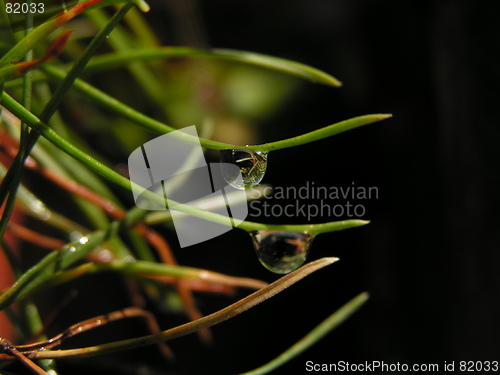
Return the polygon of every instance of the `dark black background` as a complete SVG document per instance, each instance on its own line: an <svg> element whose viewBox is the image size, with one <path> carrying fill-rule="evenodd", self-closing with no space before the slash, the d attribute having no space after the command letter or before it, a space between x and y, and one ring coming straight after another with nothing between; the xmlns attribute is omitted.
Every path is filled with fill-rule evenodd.
<svg viewBox="0 0 500 375"><path fill-rule="evenodd" d="M252 369L277 356L344 303L362 291L370 292L370 301L344 325L275 373L305 373L305 361L321 363L380 361L411 364L437 363L442 367L445 361L500 361L499 246L499 153L500 127L498 115L499 91L499 1L348 0L246 1L200 0L198 32L190 32L182 16L193 2L153 2L149 18L166 42L181 45L206 45L259 52L303 62L329 72L345 84L340 89L305 83L288 104L259 128L263 142L296 135L351 117L371 113L392 113L394 118L308 145L271 154L265 182L277 186L304 186L307 180L323 186L377 186L379 198L365 202L370 226L317 236L310 257L339 256L341 261L315 274L258 307L213 329L214 345L206 348L194 335L171 342L178 359L175 364L164 364L153 349L76 363L79 369L123 365L122 373L139 373L127 364L148 363L150 373L195 374L232 374ZM197 247L177 253L180 263L270 281L278 278L261 267L253 253L248 234L234 230L208 247ZM201 310L207 314L234 302L233 298L198 295ZM164 328L182 322L166 316L161 323ZM102 287L103 300L107 300L113 293ZM84 315L101 314L102 304L97 312L90 308ZM75 361L65 363L75 374ZM113 291L112 281L105 282Z"/></svg>
<svg viewBox="0 0 500 375"><path fill-rule="evenodd" d="M500 130L497 112L499 98L498 1L303 1L270 1L235 2L209 1L201 3L203 21L211 46L255 51L297 60L325 70L343 81L344 87L337 89L306 84L292 102L267 124L262 137L293 135L353 116L371 113L392 113L395 118L304 147L271 154L266 182L280 186L303 186L307 180L328 186L347 186L353 181L359 185L379 187L379 200L367 202L367 218L372 221L370 226L317 237L311 258L335 255L342 260L274 299L215 331L229 341L226 361L234 364L233 369L243 370L271 359L351 297L364 290L370 291L371 299L362 310L337 331L282 369L279 373L305 373L305 361L325 362L378 360L393 363L439 363L466 360L499 360L500 280L498 171ZM220 251L223 258L244 251L237 245L228 252Z"/></svg>

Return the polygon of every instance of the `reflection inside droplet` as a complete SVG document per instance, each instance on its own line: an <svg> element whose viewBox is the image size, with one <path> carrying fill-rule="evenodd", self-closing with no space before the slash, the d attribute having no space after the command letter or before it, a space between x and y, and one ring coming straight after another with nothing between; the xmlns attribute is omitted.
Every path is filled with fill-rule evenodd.
<svg viewBox="0 0 500 375"><path fill-rule="evenodd" d="M259 184L263 178L267 168L267 163L268 153L266 152L254 151L242 149L229 149L220 151L222 165L221 165L222 173L226 181L232 186L238 189L249 189ZM224 163L236 164L240 169L240 173L236 173L232 168L226 168Z"/></svg>
<svg viewBox="0 0 500 375"><path fill-rule="evenodd" d="M274 231L262 230L264 231L250 232L259 261L269 270L276 273L283 274L291 272L301 266L306 260L314 235L305 233Z"/></svg>

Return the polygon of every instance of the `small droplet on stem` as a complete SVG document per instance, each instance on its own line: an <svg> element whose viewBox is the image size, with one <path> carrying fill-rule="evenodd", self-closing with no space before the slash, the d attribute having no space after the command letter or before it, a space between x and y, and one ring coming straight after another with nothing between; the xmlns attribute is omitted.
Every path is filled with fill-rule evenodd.
<svg viewBox="0 0 500 375"><path fill-rule="evenodd" d="M261 182L265 174L267 167L268 152L253 151L242 149L229 149L220 151L221 159L221 165L222 173L226 181L233 187L241 190L253 188ZM236 174L233 169L225 167L225 163L236 164L240 169L240 173Z"/></svg>

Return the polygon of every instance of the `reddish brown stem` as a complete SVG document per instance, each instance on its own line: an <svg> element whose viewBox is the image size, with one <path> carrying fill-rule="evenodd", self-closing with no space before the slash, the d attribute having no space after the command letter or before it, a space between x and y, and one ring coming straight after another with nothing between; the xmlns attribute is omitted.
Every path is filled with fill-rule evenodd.
<svg viewBox="0 0 500 375"><path fill-rule="evenodd" d="M51 170L41 167L35 160L31 159L25 166L38 172L58 186L94 204L102 209L115 219L121 219L125 216L126 212L115 204L82 185L72 180L63 177ZM156 249L162 262L173 265L177 264L174 256L168 244L162 236L155 231L140 223L133 227L142 236ZM198 319L203 316L196 306L190 290L185 286L176 285L179 295L185 306L187 314L192 321ZM211 335L208 329L200 330L200 335L204 341L209 342ZM7 152L11 154L13 150L5 148Z"/></svg>
<svg viewBox="0 0 500 375"><path fill-rule="evenodd" d="M12 346L9 342L10 345L9 349L13 348L19 353L27 354L36 352L42 350L50 349L58 346L65 340L78 334L117 320L134 317L141 317L145 319L149 329L153 333L160 332L160 328L153 315L149 312L137 307L130 307L125 309L116 311L89 319L80 322L71 326L61 333L47 340L25 345ZM163 354L168 358L173 359L174 356L167 344L159 346ZM4 350L5 353L11 355L15 355L10 351Z"/></svg>
<svg viewBox="0 0 500 375"><path fill-rule="evenodd" d="M19 76L26 74L27 72L36 68L43 63L51 61L61 54L65 47L72 32L71 30L64 33L55 39L49 47L46 52L41 58L33 60L20 63L16 65L17 72Z"/></svg>
<svg viewBox="0 0 500 375"><path fill-rule="evenodd" d="M227 284L216 283L198 279L184 279L183 283L187 285L190 290L194 291L214 293L230 295L234 294L235 291L235 287ZM144 274L143 276L141 273L141 276L163 283L170 284L175 284L178 279L171 276L163 275Z"/></svg>
<svg viewBox="0 0 500 375"><path fill-rule="evenodd" d="M47 372L46 372L31 360L23 354L13 345L8 341L0 337L0 351L13 357L14 357L33 372L34 374L39 375L47 375Z"/></svg>
<svg viewBox="0 0 500 375"><path fill-rule="evenodd" d="M7 229L10 233L16 237L26 241L30 242L39 246L53 250L62 248L66 243L65 241L38 233L27 228L12 221L10 221L8 225Z"/></svg>

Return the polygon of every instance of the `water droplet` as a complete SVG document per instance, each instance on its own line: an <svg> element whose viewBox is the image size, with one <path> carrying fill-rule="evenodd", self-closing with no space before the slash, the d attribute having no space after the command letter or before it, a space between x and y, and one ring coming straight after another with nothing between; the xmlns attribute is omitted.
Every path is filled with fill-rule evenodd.
<svg viewBox="0 0 500 375"><path fill-rule="evenodd" d="M130 256L126 256L122 258L121 257L121 261L125 263L135 263L136 261L136 259L134 257Z"/></svg>
<svg viewBox="0 0 500 375"><path fill-rule="evenodd" d="M109 263L114 259L113 255L110 251L99 246L92 252L94 253L96 257L98 262L103 263Z"/></svg>
<svg viewBox="0 0 500 375"><path fill-rule="evenodd" d="M220 151L221 157L221 167L223 176L228 183L235 188L240 190L249 189L259 184L263 178L267 168L267 163L268 153L266 152L254 151L242 149L229 149ZM236 174L234 169L225 167L225 163L236 164L240 169L240 173Z"/></svg>
<svg viewBox="0 0 500 375"><path fill-rule="evenodd" d="M301 266L305 261L309 251L312 242L314 238L313 234L293 232L286 232L278 231L265 230L250 233L253 241L258 259L267 269L275 273L283 274L291 272Z"/></svg>
<svg viewBox="0 0 500 375"><path fill-rule="evenodd" d="M69 238L71 242L76 242L80 240L83 236L84 235L80 232L78 231L74 231L69 234Z"/></svg>
<svg viewBox="0 0 500 375"><path fill-rule="evenodd" d="M78 242L83 245L87 243L89 240L89 238L85 236L81 233L78 231L72 231L69 236L71 242Z"/></svg>
<svg viewBox="0 0 500 375"><path fill-rule="evenodd" d="M84 243L85 245L88 241L89 240L88 237L84 236L80 238L78 242L83 245Z"/></svg>
<svg viewBox="0 0 500 375"><path fill-rule="evenodd" d="M39 215L40 219L45 221L49 219L51 215L51 213L42 202L38 201L35 201L35 202L31 204L31 208L35 213Z"/></svg>

